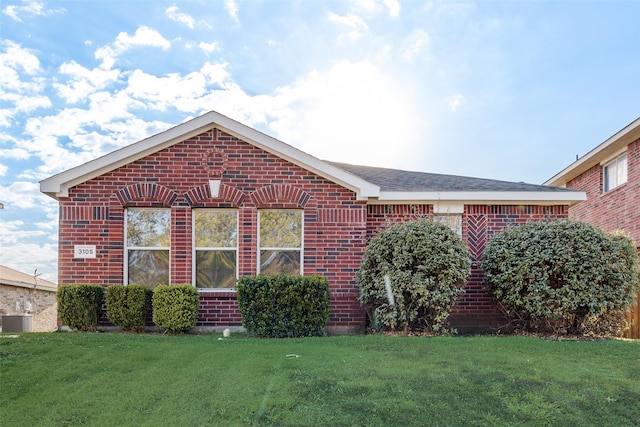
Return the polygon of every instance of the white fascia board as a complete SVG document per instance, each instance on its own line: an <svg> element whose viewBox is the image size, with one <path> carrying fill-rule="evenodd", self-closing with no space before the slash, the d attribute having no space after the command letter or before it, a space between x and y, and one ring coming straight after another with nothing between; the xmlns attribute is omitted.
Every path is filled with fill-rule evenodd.
<svg viewBox="0 0 640 427"><path fill-rule="evenodd" d="M446 203L455 204L516 204L520 205L529 204L536 205L563 204L574 205L587 199L586 192L580 191L566 191L550 192L542 191L537 192L531 191L513 192L499 191L476 191L444 192L386 192L382 191L377 199L369 200L369 204L387 204L391 203L404 204L442 204Z"/></svg>
<svg viewBox="0 0 640 427"><path fill-rule="evenodd" d="M176 144L213 128L217 128L227 133L279 157L289 161L335 183L355 192L358 200L367 200L371 197L377 197L380 191L379 187L352 174L324 162L285 143L216 112L212 111L196 118L96 159L48 178L40 182L40 191L56 199L67 196L70 188Z"/></svg>
<svg viewBox="0 0 640 427"><path fill-rule="evenodd" d="M605 159L615 155L614 153L625 150L628 145L640 137L640 117L603 142L570 165L543 183L543 185L552 186L566 186L567 182L594 166L601 163Z"/></svg>

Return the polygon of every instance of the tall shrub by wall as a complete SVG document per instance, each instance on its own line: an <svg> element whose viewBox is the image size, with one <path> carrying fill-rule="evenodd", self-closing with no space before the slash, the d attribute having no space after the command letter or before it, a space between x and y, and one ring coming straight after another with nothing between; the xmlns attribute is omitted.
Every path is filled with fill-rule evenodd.
<svg viewBox="0 0 640 427"><path fill-rule="evenodd" d="M95 331L97 327L98 321L102 313L102 304L104 296L104 288L98 285L82 284L72 285L62 286L58 288L56 296L58 305L58 313L63 324L75 330L86 331Z"/></svg>
<svg viewBox="0 0 640 427"><path fill-rule="evenodd" d="M626 315L633 302L640 281L638 258L635 245L629 237L619 233L605 234L600 228L584 223L564 220L547 222L533 222L516 227L509 227L493 236L486 248L482 263L488 288L496 298L500 307L507 315L512 317L516 326L526 330L585 335L619 335L627 326Z"/></svg>

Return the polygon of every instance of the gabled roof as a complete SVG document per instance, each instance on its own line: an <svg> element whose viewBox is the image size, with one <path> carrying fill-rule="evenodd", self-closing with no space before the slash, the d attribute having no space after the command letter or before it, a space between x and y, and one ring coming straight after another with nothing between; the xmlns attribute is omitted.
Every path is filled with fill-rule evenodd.
<svg viewBox="0 0 640 427"><path fill-rule="evenodd" d="M34 289L49 291L54 292L57 290L57 284L38 278L37 275L31 275L0 265L0 285L4 285Z"/></svg>
<svg viewBox="0 0 640 427"><path fill-rule="evenodd" d="M354 191L359 199L364 200L378 194L379 190L376 186L354 175L333 166L276 139L218 113L212 111L160 133L48 178L40 182L40 191L54 198L67 197L70 188L176 144L213 128L217 128L248 143L295 164L320 176Z"/></svg>
<svg viewBox="0 0 640 427"><path fill-rule="evenodd" d="M544 183L544 185L559 186L564 186L568 182L594 166L606 160L633 142L640 138L640 117L606 140Z"/></svg>
<svg viewBox="0 0 640 427"><path fill-rule="evenodd" d="M586 194L582 192L536 185L447 175L443 175L352 165L321 160L285 143L213 111L212 111L165 131L48 178L39 183L42 192L56 199L68 196L68 190L75 186L214 128L219 129L248 143L286 160L354 192L357 198L372 203L425 203L444 202L476 204L494 203L523 204L573 204L586 199Z"/></svg>

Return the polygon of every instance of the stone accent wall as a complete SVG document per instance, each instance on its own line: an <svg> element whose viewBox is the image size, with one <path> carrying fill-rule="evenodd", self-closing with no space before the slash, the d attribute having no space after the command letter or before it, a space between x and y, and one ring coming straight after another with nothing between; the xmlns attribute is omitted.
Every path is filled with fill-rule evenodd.
<svg viewBox="0 0 640 427"><path fill-rule="evenodd" d="M12 286L0 284L0 316L5 315L29 314L33 315L33 332L49 332L57 330L57 312L56 293L53 291L47 291L16 286ZM32 310L31 312L25 313L24 309L26 301L30 301ZM16 300L20 305L20 310L15 309Z"/></svg>

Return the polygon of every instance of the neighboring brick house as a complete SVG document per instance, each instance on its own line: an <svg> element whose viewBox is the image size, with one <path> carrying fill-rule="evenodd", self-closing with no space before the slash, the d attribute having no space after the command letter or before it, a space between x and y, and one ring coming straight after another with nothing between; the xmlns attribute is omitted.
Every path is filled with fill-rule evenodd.
<svg viewBox="0 0 640 427"><path fill-rule="evenodd" d="M50 332L57 330L57 305L56 298L57 284L41 279L35 275L31 275L0 265L0 316L4 317L9 316L30 316L31 332Z"/></svg>
<svg viewBox="0 0 640 427"><path fill-rule="evenodd" d="M191 283L200 290L201 305L197 328L203 330L242 325L233 287L237 277L274 272L327 276L331 287L330 333L362 332L366 316L359 305L355 274L369 238L388 223L426 216L449 223L467 242L473 257L472 274L452 316L452 324L462 331L497 326L501 320L490 296L484 291L482 273L478 262L490 235L506 226L535 219L568 217L568 207L586 198L583 192L536 185L349 165L323 161L213 111L185 123L42 181L40 190L59 201L59 284L88 283L102 284L143 283L152 286L159 283Z"/></svg>
<svg viewBox="0 0 640 427"><path fill-rule="evenodd" d="M607 231L624 230L634 239L640 253L640 117L606 140L547 181L544 185L557 186L587 193L587 200L569 209L569 215L571 219L590 223L600 227ZM635 324L634 328L630 331L630 335L640 339L640 312L637 303L632 313Z"/></svg>

